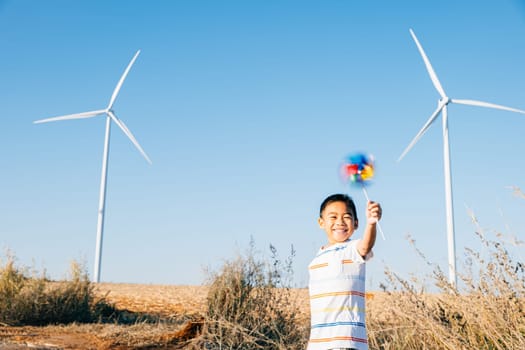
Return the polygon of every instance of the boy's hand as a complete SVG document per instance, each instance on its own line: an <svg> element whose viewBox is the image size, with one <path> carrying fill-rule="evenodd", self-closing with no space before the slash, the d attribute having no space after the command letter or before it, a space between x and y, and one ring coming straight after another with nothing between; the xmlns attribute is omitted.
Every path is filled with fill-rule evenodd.
<svg viewBox="0 0 525 350"><path fill-rule="evenodd" d="M381 218L382 214L382 210L380 204L376 202L370 201L367 204L366 216L367 220L367 224L376 224Z"/></svg>

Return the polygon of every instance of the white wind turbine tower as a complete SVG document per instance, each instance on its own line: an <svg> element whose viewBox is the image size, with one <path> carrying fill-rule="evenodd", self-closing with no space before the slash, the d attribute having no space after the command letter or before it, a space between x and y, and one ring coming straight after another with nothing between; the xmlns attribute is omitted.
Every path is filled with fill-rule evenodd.
<svg viewBox="0 0 525 350"><path fill-rule="evenodd" d="M104 222L107 176L111 122L112 120L122 130L131 141L146 160L151 164L151 161L131 132L124 123L123 121L118 118L112 108L123 83L141 50L138 50L128 65L117 84L110 99L108 106L104 109L49 118L35 121L34 123L43 123L64 120L90 118L102 115L106 115L106 125L101 178L97 228L96 250L94 268L94 281L98 283L100 280L101 260Z"/></svg>
<svg viewBox="0 0 525 350"><path fill-rule="evenodd" d="M477 106L503 110L525 114L525 111L491 103L474 100L456 99L449 98L446 94L422 47L412 29L410 29L410 33L413 38L424 61L427 70L433 84L440 96L438 106L424 125L400 156L398 162L406 155L419 140L437 118L441 112L442 115L444 165L445 189L447 228L448 251L449 271L449 280L452 285L457 286L456 270L455 243L452 188L451 181L450 150L449 146L448 123L447 107L449 103Z"/></svg>

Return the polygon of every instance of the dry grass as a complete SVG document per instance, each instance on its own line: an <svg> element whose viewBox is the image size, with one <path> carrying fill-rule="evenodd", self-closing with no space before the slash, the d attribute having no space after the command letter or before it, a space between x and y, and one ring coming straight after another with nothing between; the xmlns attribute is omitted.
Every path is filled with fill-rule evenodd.
<svg viewBox="0 0 525 350"><path fill-rule="evenodd" d="M180 349L296 349L306 341L305 335L308 319L307 290L292 289L286 286L286 272L291 271L278 260L274 250L273 264L254 259L252 255L225 264L219 272L210 273L210 282L204 286L171 286L103 283L86 285L90 300L106 307L103 311L105 323L72 323L39 327L26 326L20 327L0 325L0 349L3 341L12 344L24 344L32 347L70 349L145 349L161 348ZM53 282L40 278L25 277L10 260L3 272L7 271L9 276L0 285L9 291L7 300L24 298L19 291L37 281L41 292L69 286L69 281ZM11 288L13 280L22 287Z"/></svg>
<svg viewBox="0 0 525 350"><path fill-rule="evenodd" d="M492 317L502 314L502 310L510 311L511 319L505 322L506 326L513 325L521 327L521 343L502 345L500 349L518 349L525 348L523 341L525 337L525 314L516 307L494 301L492 296L476 298L451 294L430 294L417 291L391 291L389 292L376 292L367 301L370 344L370 349L499 349L488 345L480 346L473 345L485 334L494 334ZM41 347L45 345L61 349L112 349L179 348L184 349L188 339L182 330L193 322L205 317L207 286L175 286L103 283L96 286L96 290L99 297L105 296L120 309L134 312L170 315L172 323L139 323L131 325L109 324L79 324L39 327L10 327L0 326L0 348L3 341ZM467 311L471 318L485 325L486 330L473 330L477 336L468 343L459 343L455 330L437 317L441 314L448 317L458 310L463 314ZM302 312L299 322L304 326L308 324L309 310L307 289L293 289L297 306ZM159 299L166 303L166 307L162 306ZM507 329L499 334L508 334Z"/></svg>
<svg viewBox="0 0 525 350"><path fill-rule="evenodd" d="M3 341L18 344L23 344L39 348L46 346L50 348L86 350L91 349L142 349L159 347L174 349L179 348L184 349L190 340L198 336L195 324L204 319L207 305L208 286L178 286L156 285L101 283L95 286L96 296L100 298L104 297L118 309L141 314L161 315L159 322L140 322L130 325L97 323L93 324L77 324L36 327L28 326L22 327L0 326L0 349ZM297 307L301 308L301 316L304 322L308 322L308 302L307 289L296 289L291 291L296 297Z"/></svg>
<svg viewBox="0 0 525 350"><path fill-rule="evenodd" d="M292 270L291 266L294 253L293 247L289 258L284 261L280 260L274 247L270 246L272 253L272 261L266 261L256 257L253 248L244 256L240 256L234 260L226 262L218 272L212 274L210 288L207 299L207 308L201 335L190 344L192 349L252 349L301 350L305 348L309 329L305 323L302 310L297 299L297 294L290 286Z"/></svg>
<svg viewBox="0 0 525 350"><path fill-rule="evenodd" d="M525 349L525 264L518 259L514 259L502 241L498 239L502 234L485 232L472 213L472 220L475 226L475 233L482 244L482 254L468 248L465 253L464 272L459 275L459 288L450 285L447 278L438 266L434 266L430 277L435 293L428 293L421 279L415 276L408 280L387 269L385 273L388 281L384 289L388 291L370 303L368 310L368 322L371 347L375 349L499 349ZM418 252L426 264L432 265L421 252ZM497 239L487 239L492 235Z"/></svg>

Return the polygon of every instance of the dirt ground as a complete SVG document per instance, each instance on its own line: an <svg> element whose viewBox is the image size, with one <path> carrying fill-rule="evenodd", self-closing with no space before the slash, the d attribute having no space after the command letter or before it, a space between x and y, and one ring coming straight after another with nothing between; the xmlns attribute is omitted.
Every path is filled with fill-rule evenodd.
<svg viewBox="0 0 525 350"><path fill-rule="evenodd" d="M152 344L163 344L162 349L182 349L178 340L188 336L199 324L200 315L204 314L207 291L207 286L176 286L98 283L96 287L97 296L104 297L119 309L131 314L144 313L155 315L160 315L173 321L168 324L140 323L131 325L99 324L34 327L13 327L0 324L0 350L37 349L73 349L77 350L134 349L151 349L156 348ZM308 306L305 291L298 291Z"/></svg>

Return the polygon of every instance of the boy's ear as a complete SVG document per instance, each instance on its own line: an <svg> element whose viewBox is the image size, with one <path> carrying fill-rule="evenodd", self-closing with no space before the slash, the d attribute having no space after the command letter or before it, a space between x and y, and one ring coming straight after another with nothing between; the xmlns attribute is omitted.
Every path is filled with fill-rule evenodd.
<svg viewBox="0 0 525 350"><path fill-rule="evenodd" d="M322 217L319 217L318 220L318 224L320 228L323 228L324 224L324 221Z"/></svg>
<svg viewBox="0 0 525 350"><path fill-rule="evenodd" d="M353 226L354 230L358 228L358 219L355 219L353 222Z"/></svg>

